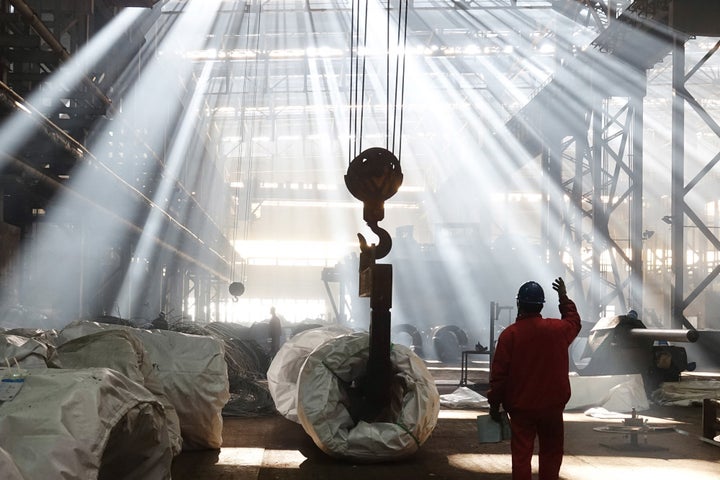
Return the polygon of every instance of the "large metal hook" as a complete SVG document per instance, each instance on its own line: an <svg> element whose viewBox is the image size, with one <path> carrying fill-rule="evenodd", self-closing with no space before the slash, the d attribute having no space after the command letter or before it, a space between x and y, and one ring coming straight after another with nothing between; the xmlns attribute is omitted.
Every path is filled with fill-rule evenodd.
<svg viewBox="0 0 720 480"><path fill-rule="evenodd" d="M392 239L389 233L382 228L378 226L377 222L368 222L369 227L379 238L378 244L369 245L362 234L358 233L358 237L360 242L360 247L361 253L368 255L369 254L373 261L379 259L384 258L390 251L392 247Z"/></svg>

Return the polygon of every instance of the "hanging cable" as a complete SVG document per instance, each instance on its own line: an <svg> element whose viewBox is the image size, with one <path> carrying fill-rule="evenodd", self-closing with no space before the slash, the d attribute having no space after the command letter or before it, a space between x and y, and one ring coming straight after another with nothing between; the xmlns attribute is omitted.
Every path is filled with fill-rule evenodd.
<svg viewBox="0 0 720 480"><path fill-rule="evenodd" d="M235 211L233 222L231 269L230 275L231 283L229 287L229 293L233 296L233 301L237 301L237 298L244 293L244 286L241 282L237 282L235 277L237 250L237 233L240 211L240 205L239 196L237 193L233 195L233 199ZM238 189L240 184L242 164L241 157L242 148L239 148L238 159L236 163L235 180ZM243 142L240 138L239 143Z"/></svg>
<svg viewBox="0 0 720 480"><path fill-rule="evenodd" d="M261 6L258 2L258 8L252 30L249 21L248 24L245 45L246 54L244 67L243 90L240 108L241 114L239 123L240 127L238 159L236 163L236 180L239 184L241 179L245 188L244 211L243 241L248 241L250 218L252 214L252 207L251 203L252 195L253 152L252 141L254 126L251 122L247 137L244 134L244 127L247 117L247 94L250 89L250 66L252 58L251 51L259 52ZM236 198L236 209L233 224L233 251L232 255L230 292L236 302L239 296L243 294L245 289L244 283L245 279L247 262L243 258L239 277L241 281L236 278L237 236L241 206L239 194ZM246 177L242 177L242 168L243 150L242 145L244 140L248 140L249 149L247 153L248 159L246 163ZM258 62L255 58L252 62L254 68L253 77L257 83ZM255 84L253 91L252 106L257 106L257 87ZM255 44L251 47L251 36L255 36Z"/></svg>
<svg viewBox="0 0 720 480"><path fill-rule="evenodd" d="M405 51L407 43L407 29L409 6L409 0L399 2L397 22L397 34L395 50L394 85L391 87L391 52L391 30L393 18L390 4L387 5L386 25L385 80L386 85L385 150L400 152L404 111L403 107L406 60ZM364 121L365 88L367 52L369 0L365 1L364 17L361 13L360 0L353 1L351 11L350 68L350 89L349 141L348 146L349 162L362 152Z"/></svg>
<svg viewBox="0 0 720 480"><path fill-rule="evenodd" d="M360 104L359 123L358 136L356 141L357 149L356 147L355 157L362 151L363 122L364 118L365 88L366 64L367 55L363 54L362 69L361 78L362 82L360 87L361 91L360 96ZM363 44L364 50L366 50L367 42L368 18L368 6L369 2L366 0L365 7L363 39Z"/></svg>
<svg viewBox="0 0 720 480"><path fill-rule="evenodd" d="M349 153L348 163L359 154L359 146L361 141L362 131L362 121L364 98L365 53L363 52L362 65L360 64L361 48L360 44L361 38L361 23L360 0L352 2L351 21L350 71L350 123L348 155ZM363 47L366 45L367 25L367 16L368 8L366 3L363 25L364 25L364 31L362 35ZM362 67L362 75L360 72Z"/></svg>
<svg viewBox="0 0 720 480"><path fill-rule="evenodd" d="M255 119L251 117L249 132L249 146L247 168L247 180L245 210L245 220L243 234L243 241L247 241L249 235L252 213L253 170L254 158L254 152L253 139L254 135ZM256 19L254 30L255 39L254 52L260 53L259 43L260 43L262 3L258 1ZM256 59L253 63L254 69L253 73L254 83L252 91L252 98L251 107L256 108L258 104L258 80L259 61ZM241 272L242 278L245 279L247 261L243 261Z"/></svg>
<svg viewBox="0 0 720 480"><path fill-rule="evenodd" d="M235 214L233 219L232 242L232 247L231 270L230 275L231 283L229 287L229 293L233 296L233 301L237 301L239 296L244 293L244 284L238 280L235 274L236 270L237 256L237 236L241 206L239 191L242 179L242 144L243 140L242 135L238 135L237 156L234 179L236 186L236 192L233 196ZM245 59L244 70L244 84L247 80L248 62L249 54ZM245 86L243 86L243 93L240 106L242 112L245 102ZM240 129L242 134L242 115L240 121Z"/></svg>
<svg viewBox="0 0 720 480"><path fill-rule="evenodd" d="M354 136L357 123L357 98L355 73L357 70L357 62L358 57L356 53L357 46L359 42L358 34L359 30L359 13L356 19L356 2L353 1L351 7L351 18L350 25L351 29L350 36L350 63L349 96L350 113L349 116L348 153L348 164L354 157L354 143L356 140ZM359 0L358 0L357 5L359 10ZM355 24L357 20L357 29Z"/></svg>
<svg viewBox="0 0 720 480"><path fill-rule="evenodd" d="M391 146L389 145L390 137L390 127L391 95L389 86L390 84L390 38L391 16L391 5L389 0L387 5L386 34L386 81L385 83L388 88L386 88L386 119L385 146L386 150L390 150Z"/></svg>
<svg viewBox="0 0 720 480"><path fill-rule="evenodd" d="M401 74L399 79L400 89L400 101L395 103L395 111L393 116L394 120L397 118L397 110L399 107L399 124L397 130L395 124L393 124L393 130L392 147L394 151L396 147L395 142L395 132L398 131L396 157L401 160L403 120L404 116L404 89L405 83L406 61L407 31L409 4L408 6L408 0L405 0L405 7L403 15L402 2L399 5L399 12L400 26L398 30L398 46L400 43L401 29L402 31L402 57ZM396 90L395 98L397 99L398 80L397 69L396 65Z"/></svg>

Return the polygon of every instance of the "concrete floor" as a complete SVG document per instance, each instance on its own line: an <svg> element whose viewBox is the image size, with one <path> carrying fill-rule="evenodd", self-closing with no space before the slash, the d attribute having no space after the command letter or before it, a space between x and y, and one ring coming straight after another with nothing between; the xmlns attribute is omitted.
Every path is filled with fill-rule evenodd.
<svg viewBox="0 0 720 480"><path fill-rule="evenodd" d="M295 479L320 480L408 480L421 479L444 480L482 479L511 480L511 467L508 442L482 444L478 441L476 417L487 410L464 410L442 409L435 431L414 456L401 461L379 464L356 464L332 459L320 451L300 426L278 415L258 418L225 418L222 448L218 451L185 452L176 457L172 470L173 480L271 480ZM697 436L701 434L701 407L654 407L640 414L652 424L673 424L690 435L681 435L672 429L638 438L640 444L660 448L652 451L632 451L629 439L620 434L597 432L592 428L607 425L613 421L595 419L578 412L566 412L566 453L560 476L566 480L664 480L720 480L720 448L700 441ZM433 376L459 378L458 369L433 369ZM440 393L447 393L455 388L452 381L438 380ZM475 376L483 377L486 373L475 370ZM534 471L537 472L537 457L533 457Z"/></svg>

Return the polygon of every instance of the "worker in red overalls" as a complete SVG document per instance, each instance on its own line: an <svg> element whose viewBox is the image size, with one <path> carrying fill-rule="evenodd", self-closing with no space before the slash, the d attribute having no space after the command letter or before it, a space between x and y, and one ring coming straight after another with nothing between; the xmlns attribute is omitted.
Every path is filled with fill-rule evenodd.
<svg viewBox="0 0 720 480"><path fill-rule="evenodd" d="M569 358L568 348L581 330L581 321L574 302L568 298L563 278L557 278L553 283L553 288L558 294L561 319L543 318L540 313L545 301L543 289L538 283L531 281L521 285L516 298L518 311L516 321L505 329L499 336L491 367L490 388L487 394L492 418L500 422L500 404L509 415L511 430L512 480L531 480L531 462L536 434L539 440L539 480L557 480L564 453L564 437L563 410L571 395L568 373Z"/></svg>

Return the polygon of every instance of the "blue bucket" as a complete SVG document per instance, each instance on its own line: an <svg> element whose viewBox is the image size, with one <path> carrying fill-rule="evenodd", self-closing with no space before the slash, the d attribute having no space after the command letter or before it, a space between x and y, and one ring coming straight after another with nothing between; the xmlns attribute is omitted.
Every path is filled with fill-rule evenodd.
<svg viewBox="0 0 720 480"><path fill-rule="evenodd" d="M507 414L503 411L501 423L494 421L489 414L477 415L478 439L480 443L495 443L510 439L511 435L509 421Z"/></svg>

